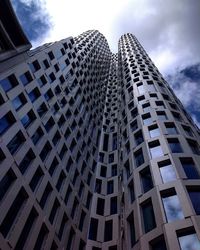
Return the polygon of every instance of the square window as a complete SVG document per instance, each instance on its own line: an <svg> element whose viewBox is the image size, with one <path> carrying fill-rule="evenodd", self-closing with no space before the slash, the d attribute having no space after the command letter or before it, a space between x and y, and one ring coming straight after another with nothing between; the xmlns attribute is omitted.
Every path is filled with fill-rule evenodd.
<svg viewBox="0 0 200 250"><path fill-rule="evenodd" d="M166 127L167 134L178 134L178 132L176 127L174 123L165 123L165 127Z"/></svg>
<svg viewBox="0 0 200 250"><path fill-rule="evenodd" d="M159 120L163 121L168 119L166 113L163 111L159 111L155 113L157 113L158 120Z"/></svg>
<svg viewBox="0 0 200 250"><path fill-rule="evenodd" d="M12 102L13 106L17 112L27 101L23 93L22 93L14 99L13 100Z"/></svg>
<svg viewBox="0 0 200 250"><path fill-rule="evenodd" d="M7 131L5 130L8 130L16 121L12 113L10 112L7 113L7 114L0 119L0 135L1 135Z"/></svg>
<svg viewBox="0 0 200 250"><path fill-rule="evenodd" d="M192 129L188 126L184 126L182 125L183 128L187 136L189 136L193 137L194 135Z"/></svg>
<svg viewBox="0 0 200 250"><path fill-rule="evenodd" d="M150 111L151 109L150 103L146 103L142 105L143 111L146 112Z"/></svg>
<svg viewBox="0 0 200 250"><path fill-rule="evenodd" d="M153 208L152 203L152 202L153 201L149 200L147 201L143 204L141 205L143 218L144 230L145 234L146 233L150 231L156 227L155 217Z"/></svg>
<svg viewBox="0 0 200 250"><path fill-rule="evenodd" d="M161 162L158 163L158 164L163 183L165 183L176 180L177 178L176 173L174 168L169 160Z"/></svg>
<svg viewBox="0 0 200 250"><path fill-rule="evenodd" d="M177 138L171 138L166 140L168 140L168 143L172 153L182 153L183 151L179 141Z"/></svg>
<svg viewBox="0 0 200 250"><path fill-rule="evenodd" d="M33 79L29 71L26 72L19 77L21 81L24 86L31 82Z"/></svg>
<svg viewBox="0 0 200 250"><path fill-rule="evenodd" d="M184 170L185 173L188 179L199 179L200 177L196 167L192 158L180 158L180 161Z"/></svg>
<svg viewBox="0 0 200 250"><path fill-rule="evenodd" d="M193 250L193 249L195 250L200 249L200 241L197 236L195 232L194 231L193 229L190 233L190 230L189 232L177 233L178 239L180 245L180 249L183 250L189 250L189 249Z"/></svg>
<svg viewBox="0 0 200 250"><path fill-rule="evenodd" d="M147 192L153 188L153 184L151 175L149 167L147 168L146 168L140 172L141 182L144 194L146 192Z"/></svg>
<svg viewBox="0 0 200 250"><path fill-rule="evenodd" d="M149 143L150 154L152 159L163 156L164 155L163 152L162 148L159 142L160 141L154 141Z"/></svg>
<svg viewBox="0 0 200 250"><path fill-rule="evenodd" d="M192 204L196 214L199 215L200 215L200 198L199 200L200 194L200 187L189 187L188 189L188 193L190 197L191 201Z"/></svg>
<svg viewBox="0 0 200 250"><path fill-rule="evenodd" d="M35 114L31 109L21 120L22 123L25 128L26 128L32 123L33 123L34 120L36 120L36 115Z"/></svg>
<svg viewBox="0 0 200 250"><path fill-rule="evenodd" d="M199 146L197 142L196 141L187 139L187 141L193 154L195 154L199 155L200 153Z"/></svg>
<svg viewBox="0 0 200 250"><path fill-rule="evenodd" d="M175 191L171 194L163 194L162 196L162 200L166 216L168 222L171 222L176 220L180 220L184 218L183 212L181 206L179 199L175 192Z"/></svg>
<svg viewBox="0 0 200 250"><path fill-rule="evenodd" d="M134 155L136 167L138 167L144 163L144 158L143 154L142 149L139 150L134 153Z"/></svg>
<svg viewBox="0 0 200 250"><path fill-rule="evenodd" d="M161 237L157 238L150 242L151 250L167 250L166 244L165 241L164 236L159 236Z"/></svg>
<svg viewBox="0 0 200 250"><path fill-rule="evenodd" d="M148 127L150 136L152 138L160 136L160 131L157 125L153 125L155 126Z"/></svg>
<svg viewBox="0 0 200 250"><path fill-rule="evenodd" d="M3 88L5 92L7 92L19 84L14 74L11 75L4 79L0 80L0 84L2 88Z"/></svg>
<svg viewBox="0 0 200 250"><path fill-rule="evenodd" d="M20 130L12 139L8 144L7 147L10 152L12 155L22 146L25 141L25 138L22 132Z"/></svg>
<svg viewBox="0 0 200 250"><path fill-rule="evenodd" d="M145 125L150 125L152 123L152 119L150 113L148 113L142 116L144 126Z"/></svg>
<svg viewBox="0 0 200 250"><path fill-rule="evenodd" d="M141 130L136 133L134 135L136 145L137 145L141 144L144 140L143 135Z"/></svg>

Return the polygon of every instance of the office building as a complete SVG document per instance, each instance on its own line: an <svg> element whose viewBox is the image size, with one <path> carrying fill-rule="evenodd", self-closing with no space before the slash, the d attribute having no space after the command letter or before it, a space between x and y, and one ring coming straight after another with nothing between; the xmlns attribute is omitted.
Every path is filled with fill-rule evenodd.
<svg viewBox="0 0 200 250"><path fill-rule="evenodd" d="M45 44L30 51L30 43L24 34L15 16L9 1L0 1L0 11L4 8L6 15L0 13L0 130L0 246L1 250L16 249L27 249L108 250L157 250L200 249L200 133L193 121L136 38L131 34L126 34L120 37L117 54L112 54L104 36L96 30L88 31L74 38L70 37L57 42Z"/></svg>

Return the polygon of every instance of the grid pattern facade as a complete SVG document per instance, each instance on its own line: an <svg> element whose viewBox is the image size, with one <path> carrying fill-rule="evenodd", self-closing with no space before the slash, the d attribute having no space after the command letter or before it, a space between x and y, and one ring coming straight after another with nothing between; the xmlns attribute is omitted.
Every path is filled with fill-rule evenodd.
<svg viewBox="0 0 200 250"><path fill-rule="evenodd" d="M200 223L200 168L199 131L194 123L135 37L130 34L123 35L119 41L119 52L113 55L104 36L97 31L90 30L75 38L70 37L54 43L44 45L14 57L8 62L4 62L5 71L0 74L0 117L1 121L0 132L1 139L0 160L0 245L2 249L79 249L104 250L138 249L178 249L185 250L190 245L191 249L199 249Z"/></svg>

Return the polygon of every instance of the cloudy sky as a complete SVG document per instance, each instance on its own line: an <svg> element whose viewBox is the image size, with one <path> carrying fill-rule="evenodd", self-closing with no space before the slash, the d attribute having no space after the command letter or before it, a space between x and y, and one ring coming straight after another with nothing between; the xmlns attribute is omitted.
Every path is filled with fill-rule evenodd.
<svg viewBox="0 0 200 250"><path fill-rule="evenodd" d="M133 33L137 37L160 71L172 86L175 92L199 126L200 124L200 0L99 0L11 0L16 11L18 17L28 37L31 41L34 47L46 42L54 41L71 36L76 36L85 31L91 29L97 29L106 37L113 52L117 52L117 44L118 40L122 34L128 32Z"/></svg>

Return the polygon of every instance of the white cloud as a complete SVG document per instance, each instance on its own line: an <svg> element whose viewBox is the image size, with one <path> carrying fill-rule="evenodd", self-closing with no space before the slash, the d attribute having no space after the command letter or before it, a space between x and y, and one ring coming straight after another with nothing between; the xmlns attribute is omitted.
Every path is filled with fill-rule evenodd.
<svg viewBox="0 0 200 250"><path fill-rule="evenodd" d="M178 68L182 68L200 61L200 34L199 30L200 16L200 0L191 0L168 0L163 2L163 0L80 0L19 0L30 6L33 2L39 6L41 10L39 13L44 20L50 22L51 28L42 40L40 38L32 43L36 46L44 42L50 42L71 36L76 36L85 31L91 29L97 29L104 34L107 39L112 50L117 53L117 46L118 40L122 34L129 32L134 33L145 48L159 69L164 75L173 72ZM18 2L18 0L13 0L13 2Z"/></svg>
<svg viewBox="0 0 200 250"><path fill-rule="evenodd" d="M40 37L35 41L31 41L35 48L43 43L55 41L71 36L76 36L87 30L96 29L100 31L107 39L112 51L117 52L117 47L118 41L121 35L128 32L133 33L138 39L144 47L159 70L164 76L171 75L171 82L177 95L186 107L193 105L199 108L200 90L198 83L185 78L179 74L180 70L200 62L200 34L199 30L200 16L200 0L168 0L166 1L160 0L74 0L20 0L22 2L28 6L35 3L39 8L35 14L37 19L39 16L51 26L47 33ZM12 0L17 5L19 0ZM181 82L181 84L176 83Z"/></svg>

